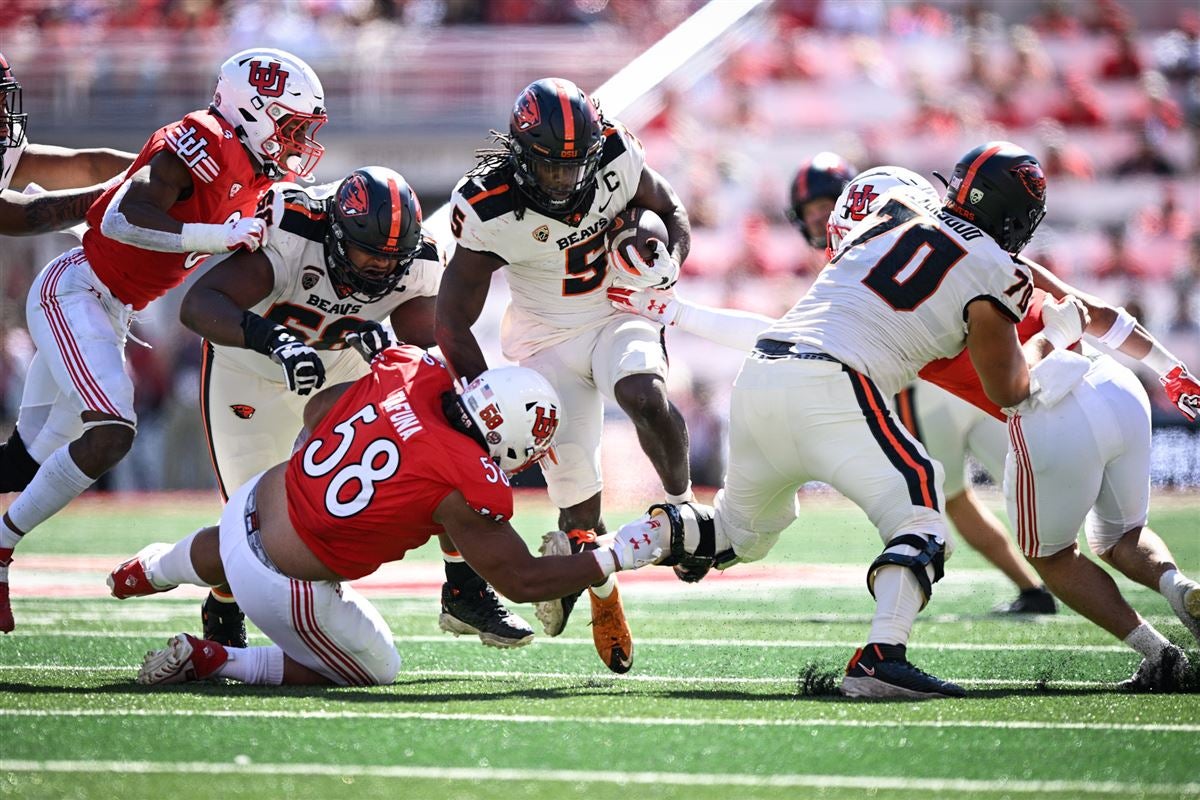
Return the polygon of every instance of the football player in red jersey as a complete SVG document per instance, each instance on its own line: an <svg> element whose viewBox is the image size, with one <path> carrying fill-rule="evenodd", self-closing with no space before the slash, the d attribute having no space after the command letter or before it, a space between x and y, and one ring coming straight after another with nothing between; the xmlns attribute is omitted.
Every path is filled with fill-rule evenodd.
<svg viewBox="0 0 1200 800"><path fill-rule="evenodd" d="M123 348L132 314L180 283L208 254L261 246L266 224L254 216L261 195L285 174L310 175L323 151L312 135L325 120L323 89L317 76L303 61L281 50L255 49L237 54L222 64L212 104L154 132L120 183L111 187L89 208L83 244L52 261L33 282L27 303L28 327L38 350L26 377L16 430L0 454L0 491L21 491L0 521L0 632L12 631L14 623L8 597L8 565L19 539L65 506L128 453L136 431L132 382L125 372Z"/></svg>
<svg viewBox="0 0 1200 800"><path fill-rule="evenodd" d="M182 583L210 585L228 581L248 617L274 642L266 647L234 648L180 633L163 649L148 654L137 679L142 684L165 684L216 676L257 684L316 684L371 685L392 683L401 664L390 630L378 612L345 581L366 576L444 531L478 573L514 602L542 601L580 590L621 569L635 569L663 558L666 528L644 518L623 528L595 550L535 558L509 523L514 505L508 477L546 454L560 419L559 401L551 385L533 369L514 367L486 370L459 395L445 365L413 345L378 350L378 327L363 334L355 345L371 362L371 373L351 384L341 384L316 395L304 409L309 438L289 460L253 477L230 497L219 527L202 529L174 545L152 544L114 570L108 582L116 598L164 592ZM555 530L547 539L567 539Z"/></svg>
<svg viewBox="0 0 1200 800"><path fill-rule="evenodd" d="M81 222L88 208L108 187L106 182L123 172L134 160L134 154L108 149L75 149L33 144L28 141L28 114L23 111L23 91L4 55L0 52L0 235L30 235L59 230ZM13 185L19 187L36 186L38 191L27 194L8 190Z"/></svg>

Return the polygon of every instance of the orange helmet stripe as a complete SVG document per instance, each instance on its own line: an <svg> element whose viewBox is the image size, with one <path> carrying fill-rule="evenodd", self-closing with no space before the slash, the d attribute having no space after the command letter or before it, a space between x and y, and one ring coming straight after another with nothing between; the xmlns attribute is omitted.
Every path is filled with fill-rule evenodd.
<svg viewBox="0 0 1200 800"><path fill-rule="evenodd" d="M574 120L570 99L565 86L560 82L556 82L555 84L564 116L564 150L574 150L575 130Z"/></svg>
<svg viewBox="0 0 1200 800"><path fill-rule="evenodd" d="M978 169L991 157L1002 149L1002 145L996 145L982 152L970 166L965 175L955 200L960 205L964 204L967 200L969 188Z"/></svg>
<svg viewBox="0 0 1200 800"><path fill-rule="evenodd" d="M398 183L393 179L389 177L388 181L391 197L391 223L386 244L387 249L396 248L403 223L403 205L400 200Z"/></svg>

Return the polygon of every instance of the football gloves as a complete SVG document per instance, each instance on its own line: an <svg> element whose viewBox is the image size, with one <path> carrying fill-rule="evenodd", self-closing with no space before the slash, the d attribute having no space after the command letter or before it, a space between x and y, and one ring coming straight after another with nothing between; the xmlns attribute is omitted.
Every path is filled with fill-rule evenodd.
<svg viewBox="0 0 1200 800"><path fill-rule="evenodd" d="M390 337L386 329L377 321L368 321L361 325L357 330L346 335L346 340L360 355L367 363L371 363L381 352L392 345Z"/></svg>
<svg viewBox="0 0 1200 800"><path fill-rule="evenodd" d="M1051 345L1058 350L1066 349L1079 341L1088 322L1088 313L1082 302L1072 295L1068 295L1060 300L1047 300L1042 307L1042 320L1044 327L1043 333Z"/></svg>
<svg viewBox="0 0 1200 800"><path fill-rule="evenodd" d="M325 367L317 351L287 331L283 330L277 332L272 343L271 358L282 366L288 390L304 397L325 384Z"/></svg>
<svg viewBox="0 0 1200 800"><path fill-rule="evenodd" d="M674 325L678 316L679 304L675 301L673 289L634 289L611 285L607 290L607 296L611 304L619 310L637 314L667 326Z"/></svg>
<svg viewBox="0 0 1200 800"><path fill-rule="evenodd" d="M679 278L680 266L671 254L666 244L658 239L653 239L654 253L646 260L633 247L630 260L626 260L619 252L611 251L610 255L618 260L618 279L637 288L666 289L674 285Z"/></svg>
<svg viewBox="0 0 1200 800"><path fill-rule="evenodd" d="M1200 413L1200 384L1187 370L1182 364L1178 364L1159 379L1172 403L1189 419L1194 421Z"/></svg>

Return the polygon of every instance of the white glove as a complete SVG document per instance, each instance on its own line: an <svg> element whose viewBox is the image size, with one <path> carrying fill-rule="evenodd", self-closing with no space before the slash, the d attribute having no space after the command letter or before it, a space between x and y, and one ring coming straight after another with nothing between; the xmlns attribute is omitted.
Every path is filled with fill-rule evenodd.
<svg viewBox="0 0 1200 800"><path fill-rule="evenodd" d="M607 291L607 296L611 304L619 310L637 314L667 326L675 325L680 306L674 296L674 289L636 289L617 286L610 286Z"/></svg>
<svg viewBox="0 0 1200 800"><path fill-rule="evenodd" d="M1082 336L1089 319L1086 308L1080 300L1072 295L1066 295L1062 300L1056 301L1048 299L1042 306L1043 333L1052 346L1057 350L1063 350L1078 342Z"/></svg>
<svg viewBox="0 0 1200 800"><path fill-rule="evenodd" d="M187 223L182 226L181 239L183 252L224 253L243 247L253 253L265 243L267 232L267 225L265 221L256 217L245 217L222 224Z"/></svg>
<svg viewBox="0 0 1200 800"><path fill-rule="evenodd" d="M633 570L658 562L665 558L670 549L670 529L661 517L645 515L619 528L616 533L597 538L597 543L602 546L593 552L606 577L616 571Z"/></svg>
<svg viewBox="0 0 1200 800"><path fill-rule="evenodd" d="M675 260L664 242L658 239L653 239L655 252L648 260L643 258L636 248L625 248L632 260L628 261L620 250L610 251L611 261L615 261L617 282L639 289L648 288L665 289L674 285L679 278L680 266Z"/></svg>

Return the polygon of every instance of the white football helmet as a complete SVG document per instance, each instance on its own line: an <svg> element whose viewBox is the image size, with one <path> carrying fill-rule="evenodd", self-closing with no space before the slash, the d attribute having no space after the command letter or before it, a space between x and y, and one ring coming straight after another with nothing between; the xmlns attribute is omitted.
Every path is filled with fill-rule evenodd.
<svg viewBox="0 0 1200 800"><path fill-rule="evenodd" d="M268 48L253 48L231 56L221 67L212 105L236 131L240 139L267 177L281 181L290 170L303 179L311 175L325 150L315 139L316 132L327 119L323 87L315 72L301 59L285 51Z"/></svg>
<svg viewBox="0 0 1200 800"><path fill-rule="evenodd" d="M855 176L845 187L836 201L827 223L828 256L836 252L852 227L879 208L877 200L890 190L900 186L909 186L921 194L927 194L936 201L940 202L938 193L928 180L913 171L897 166L879 166L867 170Z"/></svg>
<svg viewBox="0 0 1200 800"><path fill-rule="evenodd" d="M467 386L459 398L463 406L485 441L493 461L507 474L515 474L542 458L551 447L552 439L559 423L559 399L553 387L542 375L531 369L520 367L502 367L486 370Z"/></svg>

